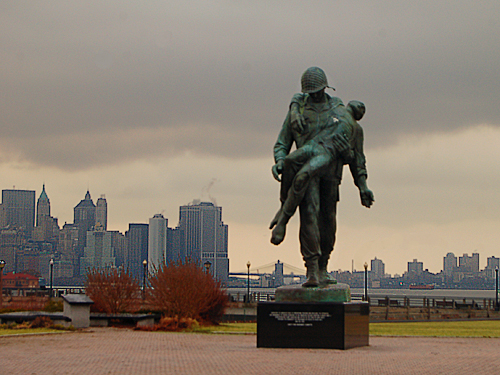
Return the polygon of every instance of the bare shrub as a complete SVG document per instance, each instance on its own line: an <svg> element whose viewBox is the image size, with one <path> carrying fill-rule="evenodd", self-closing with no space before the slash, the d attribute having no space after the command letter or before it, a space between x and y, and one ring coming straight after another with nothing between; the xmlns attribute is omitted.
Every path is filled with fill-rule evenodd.
<svg viewBox="0 0 500 375"><path fill-rule="evenodd" d="M30 323L29 328L49 328L53 326L53 322L52 321L49 317L43 316L38 316Z"/></svg>
<svg viewBox="0 0 500 375"><path fill-rule="evenodd" d="M179 319L188 318L213 324L218 324L228 304L228 299L224 290L222 290L220 282L216 281L211 275L206 273L199 265L191 261L184 262L178 261L165 265L161 265L154 273L150 280L151 288L149 292L149 298L152 308L161 312L164 317L176 317Z"/></svg>
<svg viewBox="0 0 500 375"><path fill-rule="evenodd" d="M132 277L128 271L114 268L102 269L93 268L88 270L85 283L86 293L95 303L91 306L91 311L112 314L126 312L134 312L137 307L137 300L139 296L140 288L138 282Z"/></svg>
<svg viewBox="0 0 500 375"><path fill-rule="evenodd" d="M150 327L144 326L146 327L137 327L133 329L139 330L148 331L175 331L190 330L199 326L199 322L194 319L189 318L167 317L162 317L159 323L154 325Z"/></svg>

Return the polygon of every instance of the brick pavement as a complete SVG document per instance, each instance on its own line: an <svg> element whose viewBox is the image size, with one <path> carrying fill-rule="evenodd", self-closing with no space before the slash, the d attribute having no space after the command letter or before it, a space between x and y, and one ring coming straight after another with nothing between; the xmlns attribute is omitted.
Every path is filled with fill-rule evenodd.
<svg viewBox="0 0 500 375"><path fill-rule="evenodd" d="M497 373L500 366L500 339L486 338L420 338L370 337L370 347L352 349L348 351L307 349L270 349L256 348L256 335L218 335L145 332L112 328L94 328L81 332L47 335L12 337L0 337L0 374L179 374L347 374L470 374Z"/></svg>

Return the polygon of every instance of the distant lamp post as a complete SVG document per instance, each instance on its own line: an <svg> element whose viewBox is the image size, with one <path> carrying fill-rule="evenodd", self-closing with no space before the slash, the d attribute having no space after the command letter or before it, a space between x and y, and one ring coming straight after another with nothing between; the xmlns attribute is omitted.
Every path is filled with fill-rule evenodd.
<svg viewBox="0 0 500 375"><path fill-rule="evenodd" d="M211 266L211 262L207 260L204 264L205 270L207 274L209 274Z"/></svg>
<svg viewBox="0 0 500 375"><path fill-rule="evenodd" d="M368 265L365 261L364 266L365 273L364 282L364 300L367 301L368 301L368 275L367 273Z"/></svg>
<svg viewBox="0 0 500 375"><path fill-rule="evenodd" d="M142 298L145 299L146 284L147 266L148 263L147 260L145 260L141 263L143 263L143 283Z"/></svg>
<svg viewBox="0 0 500 375"><path fill-rule="evenodd" d="M251 264L249 260L247 263L247 303L251 302L250 301L250 268Z"/></svg>
<svg viewBox="0 0 500 375"><path fill-rule="evenodd" d="M49 299L52 298L53 292L53 273L54 261L52 258L49 263L50 265L50 286Z"/></svg>
<svg viewBox="0 0 500 375"><path fill-rule="evenodd" d="M496 296L496 303L495 308L497 312L498 310L499 312L500 308L498 300L498 296L499 282L499 277L498 272L499 270L497 266L495 270L495 274Z"/></svg>
<svg viewBox="0 0 500 375"><path fill-rule="evenodd" d="M3 274L3 270L5 266L6 262L4 260L0 260L0 309L2 308L3 304L3 282L2 278Z"/></svg>

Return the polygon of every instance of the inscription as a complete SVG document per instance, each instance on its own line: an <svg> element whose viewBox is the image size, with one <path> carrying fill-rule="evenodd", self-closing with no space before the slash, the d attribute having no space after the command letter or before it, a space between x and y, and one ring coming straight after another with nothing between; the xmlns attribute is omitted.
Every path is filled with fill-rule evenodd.
<svg viewBox="0 0 500 375"><path fill-rule="evenodd" d="M327 312L281 312L271 312L268 316L273 317L278 321L287 322L287 326L311 326L314 324L311 322L320 322L327 318L332 316Z"/></svg>

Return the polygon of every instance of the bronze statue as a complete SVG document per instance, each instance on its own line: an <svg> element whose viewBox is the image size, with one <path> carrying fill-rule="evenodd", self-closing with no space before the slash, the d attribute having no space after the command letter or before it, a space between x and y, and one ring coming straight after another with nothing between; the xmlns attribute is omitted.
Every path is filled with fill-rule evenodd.
<svg viewBox="0 0 500 375"><path fill-rule="evenodd" d="M334 245L336 228L336 209L344 164L348 164L355 183L359 190L362 205L369 208L375 199L366 182L367 175L363 150L363 131L358 122L366 112L363 102L351 101L346 108L340 99L326 94L325 89L329 87L324 71L317 67L311 67L304 72L301 79L302 93L296 94L292 99L289 110L280 133L274 147L275 164L272 169L273 177L281 182L280 195L281 207L269 226L272 231L271 243L279 245L285 237L287 223L298 206L300 214L300 230L299 235L301 251L307 270L307 280L302 286L307 287L336 283L327 273L328 261ZM295 143L297 149L290 153L291 147Z"/></svg>

